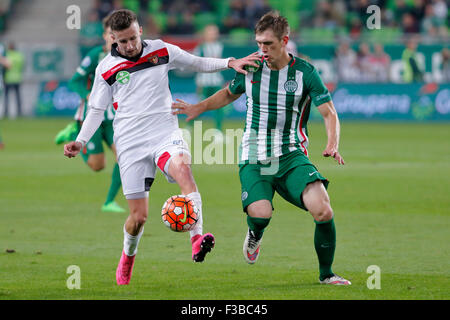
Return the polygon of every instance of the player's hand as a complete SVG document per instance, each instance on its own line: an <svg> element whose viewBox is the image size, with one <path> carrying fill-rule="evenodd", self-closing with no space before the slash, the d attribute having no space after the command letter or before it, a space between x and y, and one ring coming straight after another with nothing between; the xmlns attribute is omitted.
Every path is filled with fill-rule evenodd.
<svg viewBox="0 0 450 320"><path fill-rule="evenodd" d="M80 144L82 143L75 141L73 141L69 143L64 145L64 155L68 157L69 158L75 157L81 150L82 145Z"/></svg>
<svg viewBox="0 0 450 320"><path fill-rule="evenodd" d="M260 66L254 61L257 61L261 59L261 58L257 51L243 58L239 59L230 60L228 66L238 72L247 75L248 72L243 68L247 65L249 65L257 68Z"/></svg>
<svg viewBox="0 0 450 320"><path fill-rule="evenodd" d="M173 102L172 105L171 110L172 108L172 114L176 115L179 114L183 114L187 115L187 117L186 121L189 121L194 119L199 116L201 112L200 108L193 107L195 106L180 99L176 99L177 102Z"/></svg>
<svg viewBox="0 0 450 320"><path fill-rule="evenodd" d="M345 163L343 158L337 150L336 148L331 147L327 147L323 152L323 156L326 157L332 157L337 161L339 165L344 165Z"/></svg>

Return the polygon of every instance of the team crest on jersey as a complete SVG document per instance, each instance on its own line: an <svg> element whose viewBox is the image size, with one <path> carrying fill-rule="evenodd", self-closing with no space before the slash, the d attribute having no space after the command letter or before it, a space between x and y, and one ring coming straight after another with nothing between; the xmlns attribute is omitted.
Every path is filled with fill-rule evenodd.
<svg viewBox="0 0 450 320"><path fill-rule="evenodd" d="M294 80L287 80L284 85L286 92L292 93L296 91L298 87L298 85L296 81Z"/></svg>
<svg viewBox="0 0 450 320"><path fill-rule="evenodd" d="M116 78L117 81L122 84L127 84L129 82L130 78L130 73L127 71L121 71L117 73Z"/></svg>
<svg viewBox="0 0 450 320"><path fill-rule="evenodd" d="M149 63L150 62L154 64L157 64L159 61L158 55L155 55L148 58Z"/></svg>

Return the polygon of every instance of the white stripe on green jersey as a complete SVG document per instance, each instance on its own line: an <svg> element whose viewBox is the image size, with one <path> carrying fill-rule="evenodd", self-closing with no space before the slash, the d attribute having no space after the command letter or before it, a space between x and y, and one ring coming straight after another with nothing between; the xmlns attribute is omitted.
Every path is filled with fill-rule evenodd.
<svg viewBox="0 0 450 320"><path fill-rule="evenodd" d="M194 50L193 54L202 57L222 58L223 54L222 55L223 49L223 44L219 42L215 42L207 43L205 42L199 46ZM224 78L220 72L216 72L214 73L197 73L195 79L197 86L202 87L221 87L224 82Z"/></svg>
<svg viewBox="0 0 450 320"><path fill-rule="evenodd" d="M258 70L244 75L238 72L228 87L233 94L247 93L247 106L246 123L242 141L240 158L241 162L246 161L262 161L282 156L296 150L300 150L307 154L308 137L306 124L309 117L311 102L318 106L332 99L314 67L309 63L297 57L291 56L290 63L280 70L271 70L264 61Z"/></svg>

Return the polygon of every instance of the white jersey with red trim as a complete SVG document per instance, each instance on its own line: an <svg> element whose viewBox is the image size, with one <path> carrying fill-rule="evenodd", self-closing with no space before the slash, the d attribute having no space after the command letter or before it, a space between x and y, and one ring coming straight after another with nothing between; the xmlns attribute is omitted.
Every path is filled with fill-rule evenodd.
<svg viewBox="0 0 450 320"><path fill-rule="evenodd" d="M89 113L76 140L86 144L100 124L96 118L100 110L105 110L111 102L116 110L114 122L115 143L119 150L156 137L170 134L174 130L178 129L177 117L171 114L172 97L169 87L168 71L174 69L187 69L198 72L215 72L224 70L228 68L229 59L202 58L192 55L176 46L160 40L146 40L142 41L143 48L140 57L131 60L121 55L117 50L117 44L113 45L111 52L98 65L89 101ZM153 116L165 122L166 126L159 126L157 131L149 120ZM161 128L166 128L162 133Z"/></svg>

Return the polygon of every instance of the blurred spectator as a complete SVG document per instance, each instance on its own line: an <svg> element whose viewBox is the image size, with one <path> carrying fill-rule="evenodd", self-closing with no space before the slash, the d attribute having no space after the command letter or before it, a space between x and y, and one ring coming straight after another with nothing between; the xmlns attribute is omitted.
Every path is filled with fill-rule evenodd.
<svg viewBox="0 0 450 320"><path fill-rule="evenodd" d="M6 51L7 51L4 45L0 41L0 105L4 105L4 73L5 69L10 67L11 65L10 61L6 58ZM5 116L7 116L7 112L5 109Z"/></svg>
<svg viewBox="0 0 450 320"><path fill-rule="evenodd" d="M253 28L261 17L271 9L269 4L268 4L267 0L245 0L245 15L247 23L247 27L252 28Z"/></svg>
<svg viewBox="0 0 450 320"><path fill-rule="evenodd" d="M391 59L389 55L384 51L383 45L379 44L374 44L374 52L371 56L370 60L374 77L374 81L379 82L385 82L389 81L390 67Z"/></svg>
<svg viewBox="0 0 450 320"><path fill-rule="evenodd" d="M7 68L4 75L5 89L5 116L8 112L11 117L11 111L9 107L9 92L14 91L16 96L17 116L22 116L23 114L22 109L20 89L21 84L23 80L23 74L25 63L25 58L24 54L16 50L14 42L10 42L6 53L6 57L9 61L10 64Z"/></svg>
<svg viewBox="0 0 450 320"><path fill-rule="evenodd" d="M336 51L335 65L339 81L346 82L353 82L357 81L358 77L357 58L355 51L351 49L348 42L342 42Z"/></svg>
<svg viewBox="0 0 450 320"><path fill-rule="evenodd" d="M420 31L418 22L416 20L412 13L411 13L407 12L409 13L404 13L402 17L402 29L403 33L408 34L417 33Z"/></svg>
<svg viewBox="0 0 450 320"><path fill-rule="evenodd" d="M442 68L443 82L450 82L450 51L448 48L444 48L441 52L442 56Z"/></svg>
<svg viewBox="0 0 450 320"><path fill-rule="evenodd" d="M167 33L177 35L192 35L195 31L194 23L193 18L193 13L187 10L179 15L173 13L168 16L167 23Z"/></svg>
<svg viewBox="0 0 450 320"><path fill-rule="evenodd" d="M98 18L99 22L100 21L110 13L110 12L123 7L123 1L119 0L95 0L93 8L97 12Z"/></svg>
<svg viewBox="0 0 450 320"><path fill-rule="evenodd" d="M411 37L407 42L407 46L403 52L402 56L403 66L404 67L403 74L403 79L405 83L419 82L423 81L423 72L420 68L417 58L417 52L418 41L416 37Z"/></svg>
<svg viewBox="0 0 450 320"><path fill-rule="evenodd" d="M7 16L10 10L11 6L11 0L1 0L0 3L0 31L4 30L6 27L6 22Z"/></svg>
<svg viewBox="0 0 450 320"><path fill-rule="evenodd" d="M424 17L425 15L425 9L426 5L425 0L414 0L412 8L411 7L410 12L414 17L417 22L420 23Z"/></svg>
<svg viewBox="0 0 450 320"><path fill-rule="evenodd" d="M374 80L374 75L372 67L371 56L370 48L369 48L368 44L364 43L361 43L358 50L357 57L358 77L358 81L361 82L373 82Z"/></svg>
<svg viewBox="0 0 450 320"><path fill-rule="evenodd" d="M238 28L247 28L248 24L246 20L246 10L243 1L239 0L231 0L229 12L226 18L224 19L223 24L224 28L224 32L228 33L231 29Z"/></svg>

